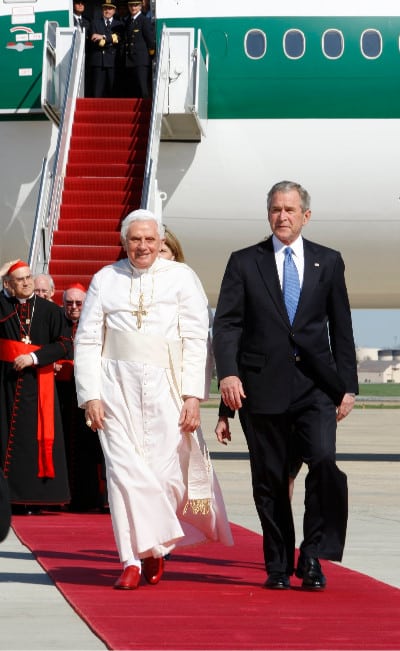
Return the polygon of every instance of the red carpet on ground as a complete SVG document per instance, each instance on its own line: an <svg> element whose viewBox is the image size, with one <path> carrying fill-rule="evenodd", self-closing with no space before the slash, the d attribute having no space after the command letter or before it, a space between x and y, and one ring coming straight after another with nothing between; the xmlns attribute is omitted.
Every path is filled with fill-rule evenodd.
<svg viewBox="0 0 400 651"><path fill-rule="evenodd" d="M328 582L328 589L321 594L300 591L300 580L293 578L291 591L269 591L262 588L265 577L262 555L262 537L237 525L232 526L235 544L232 548L212 543L173 553L167 562L163 580L156 586L143 583L137 591L116 591L111 587L121 571L115 548L109 515L56 513L47 513L36 516L13 516L13 528L20 540L29 548L71 605L109 649L240 650L275 649L345 650L370 649L400 649L400 590L332 563L324 562L323 566Z"/></svg>

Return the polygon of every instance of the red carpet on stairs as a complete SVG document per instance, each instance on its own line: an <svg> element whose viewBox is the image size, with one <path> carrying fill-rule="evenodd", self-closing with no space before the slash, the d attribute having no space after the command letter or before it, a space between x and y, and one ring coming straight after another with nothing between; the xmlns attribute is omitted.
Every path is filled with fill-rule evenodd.
<svg viewBox="0 0 400 651"><path fill-rule="evenodd" d="M235 545L228 548L214 542L174 553L167 562L164 577L158 585L152 586L143 582L137 591L116 591L111 587L121 571L114 544L109 515L57 513L46 513L38 516L13 516L13 527L20 540L31 549L37 559L75 610L110 649L227 650L286 649L335 650L380 649L391 650L400 648L400 590L330 562L323 563L329 586L323 593L304 592L300 588L300 580L293 578L291 591L269 591L262 588L265 577L263 565L261 536L233 524Z"/></svg>
<svg viewBox="0 0 400 651"><path fill-rule="evenodd" d="M49 273L53 276L56 287L55 301L61 304L62 292L73 282L80 282L87 287L93 274L105 265L113 262L123 255L120 244L119 231L121 220L130 212L140 207L143 183L151 110L151 100L135 99L103 99L81 98L77 100L57 230L55 231L50 255Z"/></svg>

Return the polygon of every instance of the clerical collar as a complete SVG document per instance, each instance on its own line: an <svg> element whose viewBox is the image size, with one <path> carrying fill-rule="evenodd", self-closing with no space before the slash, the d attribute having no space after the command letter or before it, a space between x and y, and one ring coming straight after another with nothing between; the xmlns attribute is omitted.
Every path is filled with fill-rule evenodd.
<svg viewBox="0 0 400 651"><path fill-rule="evenodd" d="M29 298L25 299L23 299L15 297L16 301L17 301L21 304L23 304L32 299L35 295L34 291L31 296Z"/></svg>

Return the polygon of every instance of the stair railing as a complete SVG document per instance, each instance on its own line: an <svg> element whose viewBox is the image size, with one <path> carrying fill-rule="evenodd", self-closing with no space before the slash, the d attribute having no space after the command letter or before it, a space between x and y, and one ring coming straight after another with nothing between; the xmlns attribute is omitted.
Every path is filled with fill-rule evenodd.
<svg viewBox="0 0 400 651"><path fill-rule="evenodd" d="M74 28L61 28L47 22L45 32L51 42L49 47L53 54L49 54L48 48L44 46L43 67L46 71L46 78L42 85L42 105L48 107L46 111L52 121L60 113L57 141L55 149L51 147L47 157L43 161L39 193L34 223L33 234L29 255L29 264L34 273L47 273L53 234L57 227L70 141L77 97L84 96L84 68L85 40L84 33Z"/></svg>
<svg viewBox="0 0 400 651"><path fill-rule="evenodd" d="M168 132L168 140L175 140L188 139L187 118L189 114L195 127L192 131L194 140L199 140L206 135L206 131L208 112L208 75L209 55L206 43L200 29L196 31L197 42L191 54L191 65L187 73L188 87L182 88L181 104L185 107L185 112L181 116L184 127L184 139L179 129L179 118L170 107L168 93L170 85L174 80L171 76L171 44L178 30L171 30L164 25L161 34L154 85L152 111L141 204L141 207L151 210L162 217L162 203L167 196L158 189L157 174L160 141L165 138L165 133ZM182 30L186 33L191 32L194 41L195 34L194 30ZM171 115L174 119L174 128L168 119Z"/></svg>
<svg viewBox="0 0 400 651"><path fill-rule="evenodd" d="M197 47L192 55L195 59L194 72L194 103L191 109L193 113L203 136L206 135L206 128L208 117L208 80L209 54L207 46L200 28L197 33Z"/></svg>
<svg viewBox="0 0 400 651"><path fill-rule="evenodd" d="M141 203L141 207L150 210L158 216L162 217L162 195L158 190L158 186L156 177L158 165L158 159L165 100L169 82L169 35L168 30L164 24L161 34L160 43L157 55L157 61L153 84L153 95L152 110L149 131L149 135L143 185Z"/></svg>

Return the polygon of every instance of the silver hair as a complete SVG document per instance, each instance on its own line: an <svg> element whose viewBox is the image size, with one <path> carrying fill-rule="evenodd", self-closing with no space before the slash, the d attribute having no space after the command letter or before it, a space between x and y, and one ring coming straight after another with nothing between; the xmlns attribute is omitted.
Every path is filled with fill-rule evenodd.
<svg viewBox="0 0 400 651"><path fill-rule="evenodd" d="M33 279L34 279L34 281L39 278L44 278L48 280L50 289L51 291L55 291L55 284L53 279L51 275L47 274L41 274L36 274Z"/></svg>
<svg viewBox="0 0 400 651"><path fill-rule="evenodd" d="M120 235L121 241L124 246L126 244L126 240L127 234L129 227L133 222L138 221L153 221L156 223L158 232L161 239L163 239L165 235L165 229L161 221L155 214L148 210L142 209L138 209L128 214L123 220L121 224Z"/></svg>
<svg viewBox="0 0 400 651"><path fill-rule="evenodd" d="M269 213L273 195L278 192L286 193L293 190L297 191L300 197L302 210L304 212L310 209L311 198L307 190L298 183L290 181L285 180L277 183L272 186L268 193L267 198L267 209Z"/></svg>

